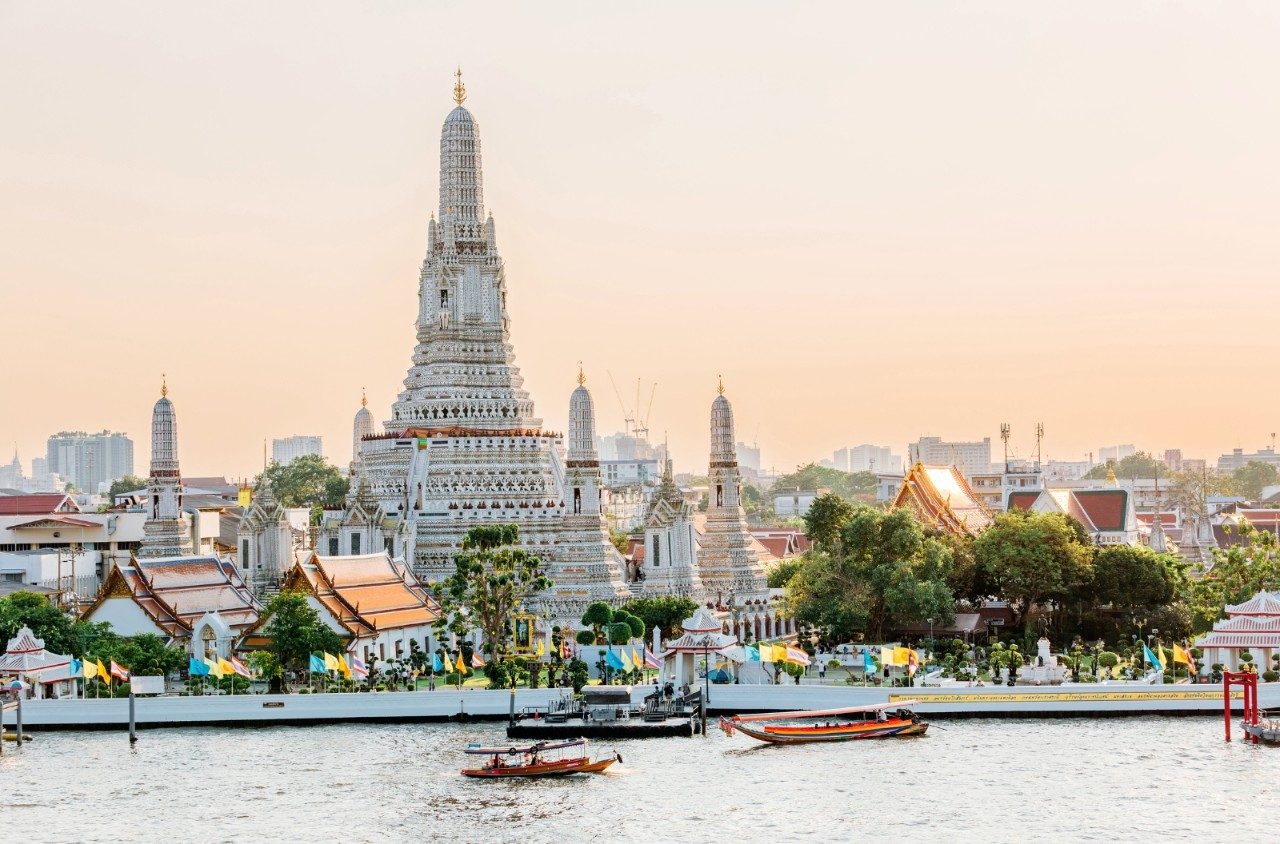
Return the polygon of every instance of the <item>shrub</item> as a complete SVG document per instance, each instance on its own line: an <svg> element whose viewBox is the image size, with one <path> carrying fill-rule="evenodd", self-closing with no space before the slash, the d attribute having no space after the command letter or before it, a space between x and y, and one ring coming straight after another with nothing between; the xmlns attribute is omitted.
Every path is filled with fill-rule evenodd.
<svg viewBox="0 0 1280 844"><path fill-rule="evenodd" d="M447 673L444 677L445 684L450 685L459 685L462 681L462 677L457 671Z"/></svg>
<svg viewBox="0 0 1280 844"><path fill-rule="evenodd" d="M1280 673L1274 670L1270 670L1263 673L1262 678L1266 682L1275 682L1280 680Z"/></svg>
<svg viewBox="0 0 1280 844"><path fill-rule="evenodd" d="M1097 658L1098 665L1105 668L1114 668L1118 665L1120 660L1118 654L1108 651L1102 651Z"/></svg>
<svg viewBox="0 0 1280 844"><path fill-rule="evenodd" d="M1239 658L1241 663L1252 663L1254 660L1252 653L1248 651L1242 651Z"/></svg>
<svg viewBox="0 0 1280 844"><path fill-rule="evenodd" d="M311 692L310 688L308 688L304 687L304 688L299 689L298 694L310 694Z"/></svg>
<svg viewBox="0 0 1280 844"><path fill-rule="evenodd" d="M596 645L596 638L594 632L590 630L582 630L575 633L575 638L578 644L587 646Z"/></svg>
<svg viewBox="0 0 1280 844"><path fill-rule="evenodd" d="M589 669L585 661L575 658L568 663L568 670L571 684L576 695L581 692L583 687L587 684L589 677Z"/></svg>

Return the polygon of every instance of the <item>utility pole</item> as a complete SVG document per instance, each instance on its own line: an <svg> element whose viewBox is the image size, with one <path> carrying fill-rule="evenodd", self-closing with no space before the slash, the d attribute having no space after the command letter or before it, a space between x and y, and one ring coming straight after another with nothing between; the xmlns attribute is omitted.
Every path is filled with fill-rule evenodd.
<svg viewBox="0 0 1280 844"><path fill-rule="evenodd" d="M1000 424L1000 436L1003 444L1004 470L1005 474L1009 474L1009 453L1008 446L1011 428L1008 422Z"/></svg>

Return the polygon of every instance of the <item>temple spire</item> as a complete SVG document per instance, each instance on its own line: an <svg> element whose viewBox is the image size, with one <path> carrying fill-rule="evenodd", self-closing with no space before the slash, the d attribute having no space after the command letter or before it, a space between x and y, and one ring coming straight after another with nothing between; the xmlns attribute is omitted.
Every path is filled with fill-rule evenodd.
<svg viewBox="0 0 1280 844"><path fill-rule="evenodd" d="M453 97L455 102L458 106L462 106L466 99L466 88L462 81L462 74L459 66L455 73L455 84L453 88Z"/></svg>
<svg viewBox="0 0 1280 844"><path fill-rule="evenodd" d="M162 382L161 397L167 397L167 379L166 375L162 372Z"/></svg>

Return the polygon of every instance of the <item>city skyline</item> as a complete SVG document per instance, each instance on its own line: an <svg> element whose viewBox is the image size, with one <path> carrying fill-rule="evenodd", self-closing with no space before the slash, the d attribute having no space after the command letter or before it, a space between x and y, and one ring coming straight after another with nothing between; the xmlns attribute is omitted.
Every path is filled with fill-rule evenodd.
<svg viewBox="0 0 1280 844"><path fill-rule="evenodd" d="M150 22L145 3L111 9L5 7L0 72L43 83L0 91L15 130L0 140L0 221L13 240L0 261L0 296L20 314L0 343L7 360L0 391L9 399L0 434L28 463L55 430L127 431L146 465L148 416L166 372L182 432L178 447L186 473L242 476L259 470L263 440L301 430L344 444L364 388L378 424L387 420L412 350L417 277L436 190L437 139L456 65L461 65L485 142L487 192L509 275L513 334L526 384L547 427L563 431L580 359L595 397L601 435L623 427L609 381L657 380L652 439L667 431L679 466L706 466L708 411L721 373L737 414L739 440L761 443L765 465L785 470L862 441L904 448L921 435L998 441L998 424L1012 422L1015 453L1033 451L1035 422L1046 423L1045 457L1073 460L1112 442L1206 458L1269 446L1280 400L1253 387L1275 342L1243 322L1270 287L1278 180L1270 161L1280 124L1264 81L1280 70L1274 9L1083 9L977 16L940 8L931 29L906 28L910 14L832 7L824 33L749 5L732 20L732 38L706 40L723 16L688 8L686 28L603 9L554 23L514 6L483 45L460 50L446 34L482 20L463 11L397 7L382 16L316 12L306 44L278 37L298 19L287 5L264 10L255 29L208 10L172 10ZM1246 395L1225 415L1190 411L1192 395ZM779 46L765 55L747 45L769 34ZM73 391L49 371L80 372ZM174 23L188 34L174 50Z"/></svg>

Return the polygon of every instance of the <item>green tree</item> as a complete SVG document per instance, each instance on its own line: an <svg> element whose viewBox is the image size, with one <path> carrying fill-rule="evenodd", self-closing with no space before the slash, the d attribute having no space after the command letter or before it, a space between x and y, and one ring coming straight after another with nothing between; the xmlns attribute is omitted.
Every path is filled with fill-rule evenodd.
<svg viewBox="0 0 1280 844"><path fill-rule="evenodd" d="M1093 603L1109 605L1117 611L1132 617L1150 612L1174 602L1178 597L1178 588L1186 579L1179 576L1182 564L1176 556L1158 553L1144 546L1119 545L1099 549L1094 556L1092 576L1084 590Z"/></svg>
<svg viewBox="0 0 1280 844"><path fill-rule="evenodd" d="M1139 451L1134 454L1126 456L1117 462L1109 464L1113 468L1117 478L1154 478L1159 471L1162 475L1169 473L1165 464L1148 453L1143 451ZM1088 479L1106 479L1108 471L1108 464L1100 464L1092 468L1084 477Z"/></svg>
<svg viewBox="0 0 1280 844"><path fill-rule="evenodd" d="M799 622L819 627L829 641L841 641L863 632L870 638L882 638L890 631L931 618L945 624L954 618L954 595L946 583L951 568L951 553L944 544L926 534L907 509L885 512L863 505L856 505L839 528L838 539L810 550L787 586L787 607Z"/></svg>
<svg viewBox="0 0 1280 844"><path fill-rule="evenodd" d="M346 649L341 637L323 622L316 610L310 605L306 592L284 591L273 596L263 612L267 621L263 629L265 636L269 639L268 650L285 670L306 671L310 655L317 652L340 653Z"/></svg>
<svg viewBox="0 0 1280 844"><path fill-rule="evenodd" d="M1274 465L1259 461L1250 461L1245 465L1235 470L1230 476L1227 486L1233 494L1254 502L1259 501L1262 497L1263 487L1280 484L1280 473Z"/></svg>
<svg viewBox="0 0 1280 844"><path fill-rule="evenodd" d="M781 561L768 572L767 579L768 588L784 588L789 581L801 567L803 560L799 557L792 557Z"/></svg>
<svg viewBox="0 0 1280 844"><path fill-rule="evenodd" d="M165 676L179 670L187 664L188 656L185 649L167 644L163 638L153 634L141 634L125 639L118 639L108 644L101 638L93 654L104 661L113 660L137 676Z"/></svg>
<svg viewBox="0 0 1280 844"><path fill-rule="evenodd" d="M349 489L349 480L341 475L338 469L317 455L303 455L286 464L274 462L257 478L255 485L268 482L276 498L286 507L301 507L333 509L342 507Z"/></svg>
<svg viewBox="0 0 1280 844"><path fill-rule="evenodd" d="M438 632L452 632L461 639L475 629L482 631L492 662L506 659L509 633L514 615L523 607L525 601L554 585L543 571L540 558L515 545L519 540L519 529L514 523L472 527L464 536L461 553L455 557L456 572L441 582L437 593L443 611L436 625Z"/></svg>
<svg viewBox="0 0 1280 844"><path fill-rule="evenodd" d="M148 480L132 475L126 475L111 484L106 495L109 502L113 502L115 496L126 493L141 490L146 490L148 486Z"/></svg>
<svg viewBox="0 0 1280 844"><path fill-rule="evenodd" d="M644 636L648 636L655 626L660 628L664 636L670 637L679 635L682 622L693 615L699 605L691 599L685 596L667 595L633 599L623 604L620 609L637 617L643 622Z"/></svg>
<svg viewBox="0 0 1280 844"><path fill-rule="evenodd" d="M1025 628L1028 610L1034 605L1053 598L1062 598L1089 579L1092 573L1092 548L1081 542L1077 531L1065 516L1013 510L996 516L995 521L974 540L973 549L979 565L996 586L1001 597L1009 601L1015 615L1015 626Z"/></svg>
<svg viewBox="0 0 1280 844"><path fill-rule="evenodd" d="M805 490L830 489L832 493L850 502L861 501L866 502L871 500L876 490L876 476L869 472L861 472L851 473L829 467L823 467L811 463L798 468L794 471L778 478L771 490L771 495L782 492L799 489Z"/></svg>
<svg viewBox="0 0 1280 844"><path fill-rule="evenodd" d="M67 615L51 603L45 595L24 591L18 591L0 599L0 645L4 644L23 627L29 627L35 636L44 640L46 649L54 653L78 655L76 637L72 621Z"/></svg>
<svg viewBox="0 0 1280 844"><path fill-rule="evenodd" d="M854 505L840 496L833 493L818 496L812 503L804 518L806 536L814 543L830 553L838 553L840 532L854 514Z"/></svg>
<svg viewBox="0 0 1280 844"><path fill-rule="evenodd" d="M1225 606L1243 602L1259 591L1274 591L1280 589L1280 547L1273 533L1257 531L1245 525L1240 538L1240 543L1214 552L1215 564L1198 578L1191 580L1188 586L1188 602L1192 623L1195 629L1205 629L1221 617Z"/></svg>

